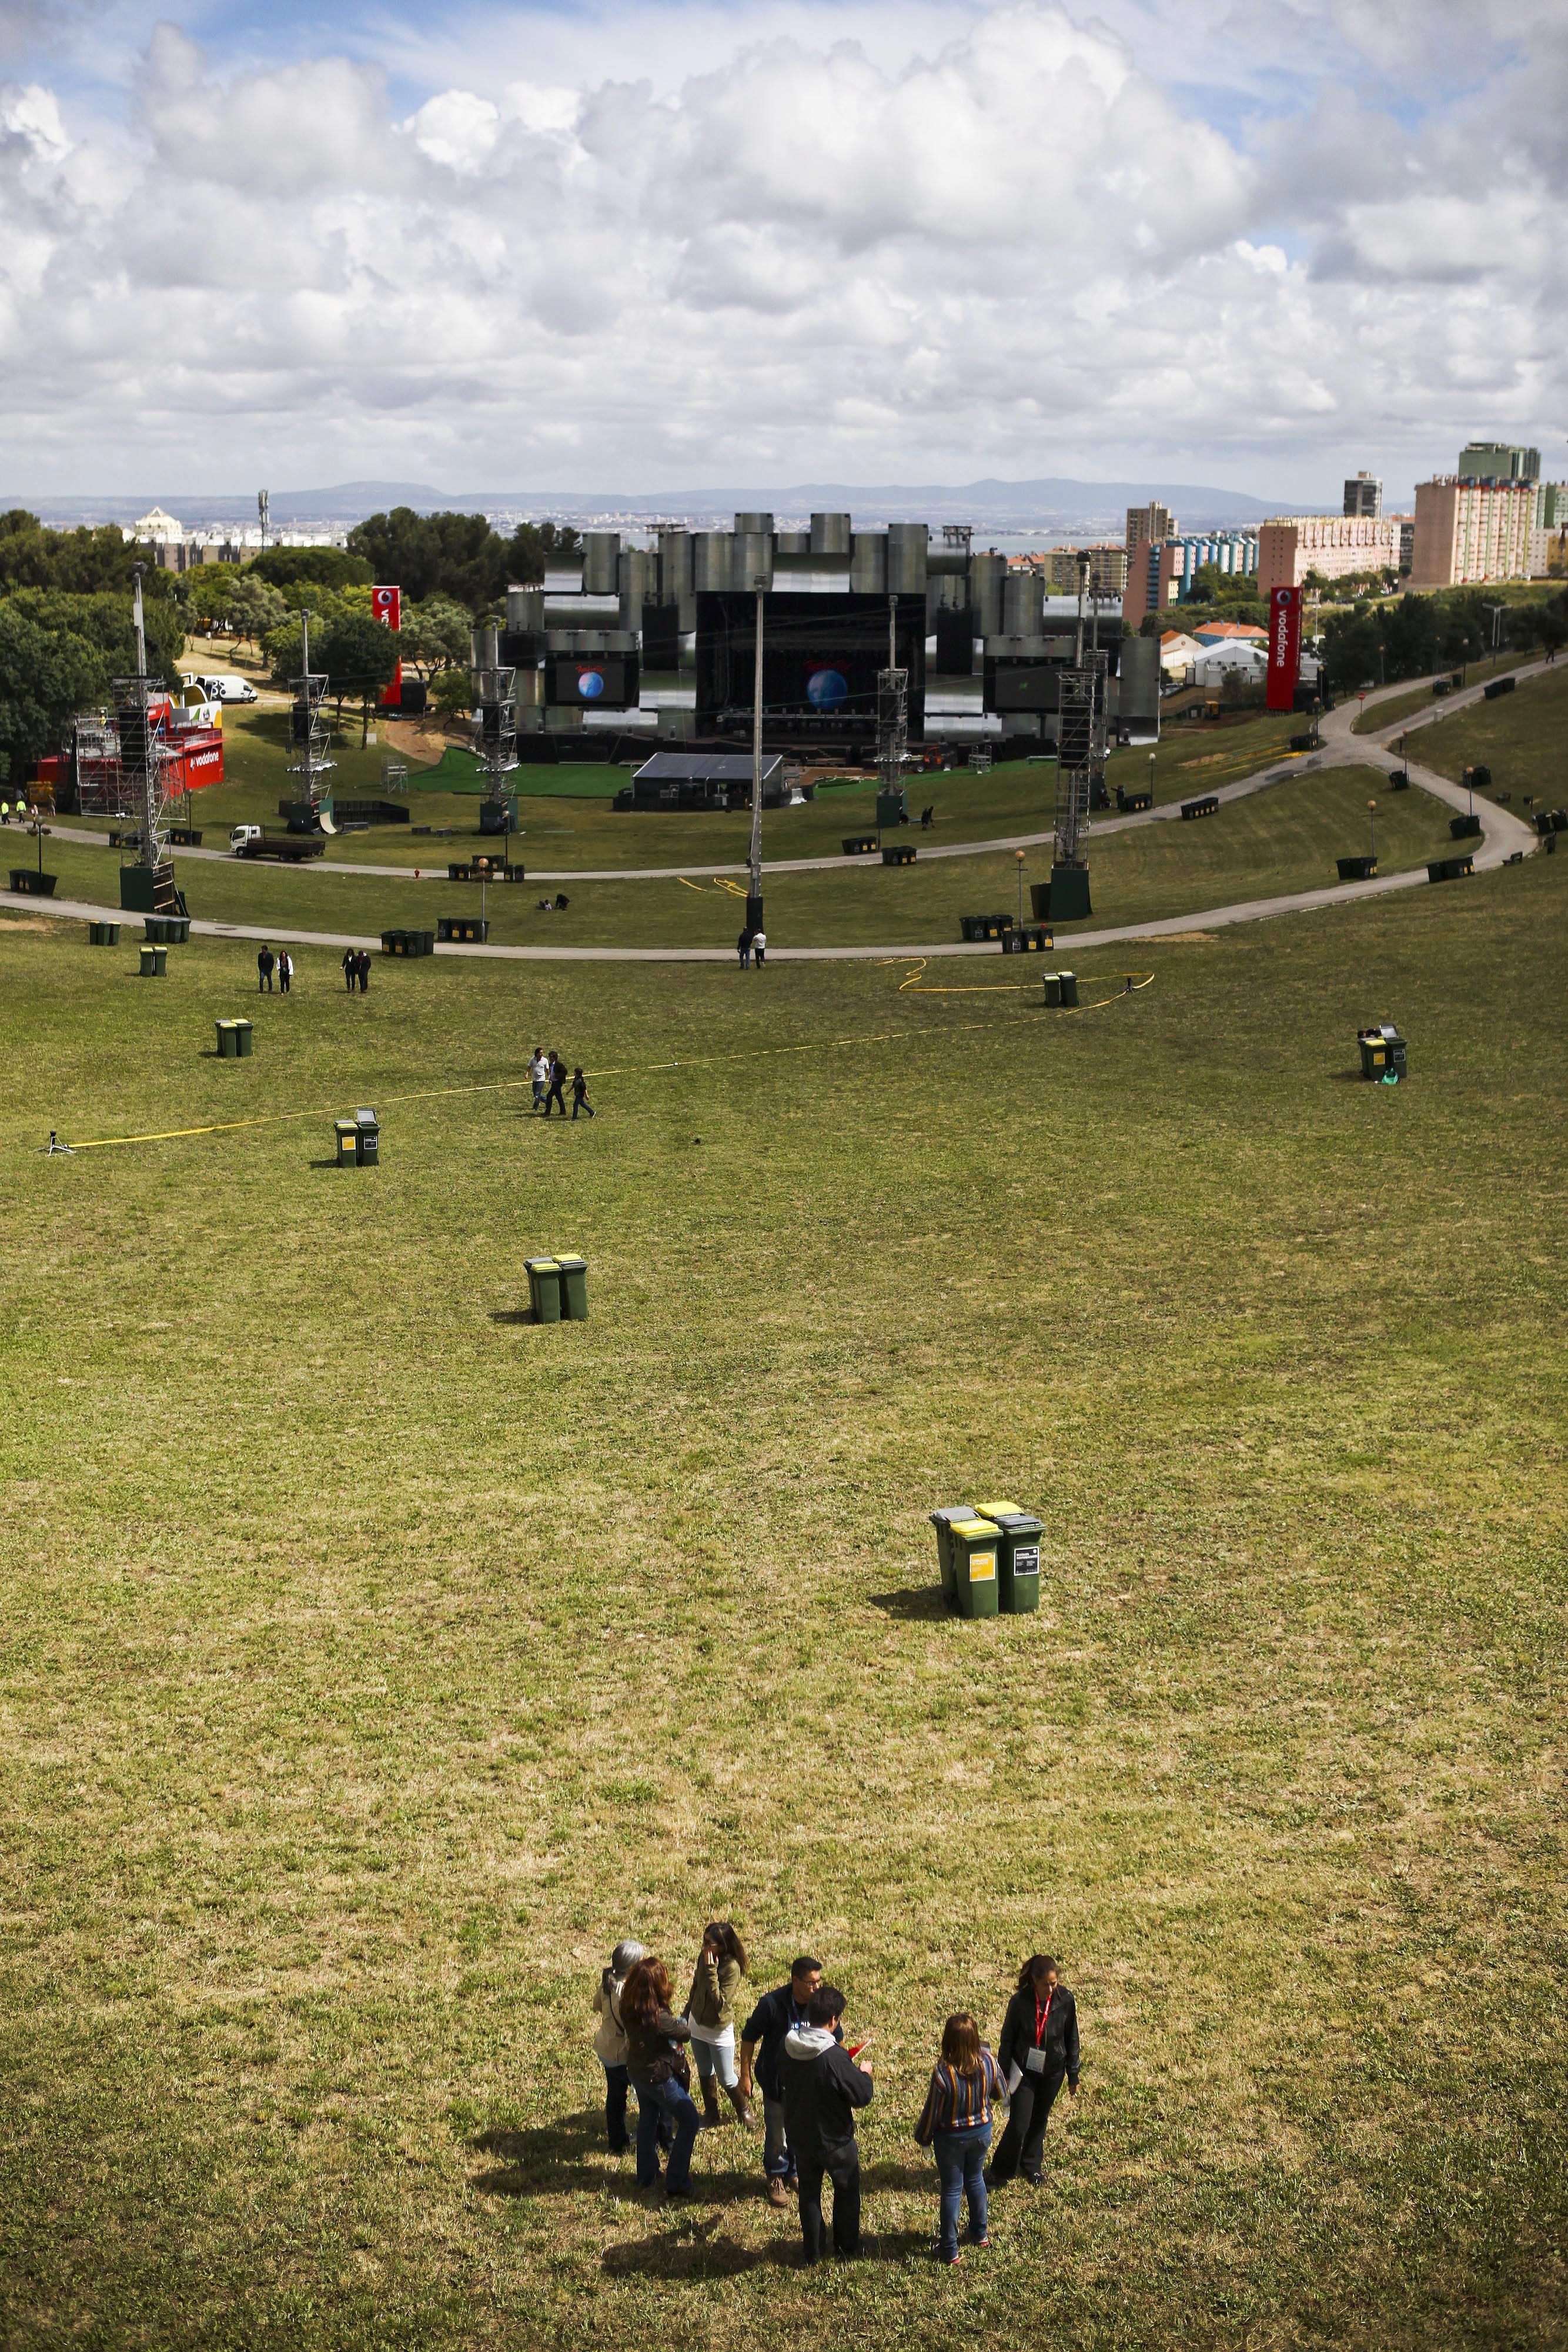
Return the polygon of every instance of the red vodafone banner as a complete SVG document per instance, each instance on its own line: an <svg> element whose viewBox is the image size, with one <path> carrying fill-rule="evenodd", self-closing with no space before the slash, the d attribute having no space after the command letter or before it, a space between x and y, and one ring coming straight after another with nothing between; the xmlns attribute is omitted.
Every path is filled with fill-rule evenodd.
<svg viewBox="0 0 1568 2352"><path fill-rule="evenodd" d="M1290 712L1294 707L1294 698L1300 672L1303 591L1297 586L1278 586L1270 591L1266 694L1266 708L1271 711Z"/></svg>
<svg viewBox="0 0 1568 2352"><path fill-rule="evenodd" d="M371 588L371 613L373 618L394 633L401 633L401 587L397 585L378 585ZM395 710L402 705L402 669L401 659L392 679L380 697L381 708Z"/></svg>

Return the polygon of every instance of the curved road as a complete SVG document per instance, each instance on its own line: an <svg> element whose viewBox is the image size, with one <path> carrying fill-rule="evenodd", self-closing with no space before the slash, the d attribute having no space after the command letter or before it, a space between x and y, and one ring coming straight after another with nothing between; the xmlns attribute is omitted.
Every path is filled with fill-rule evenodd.
<svg viewBox="0 0 1568 2352"><path fill-rule="evenodd" d="M1221 803L1246 797L1314 768L1367 763L1392 772L1401 764L1398 753L1381 739L1397 730L1405 737L1481 699L1485 689L1479 685L1435 703L1431 709L1362 737L1351 731L1364 707L1347 702L1324 716L1321 725L1322 751L1307 759L1279 763L1215 790ZM1333 886L1126 926L1074 932L1061 945L1074 950L1167 937L1350 902L1426 883L1426 867L1372 880ZM453 943L436 947L439 955L525 961L728 963L734 949L471 945ZM996 943L940 942L900 945L769 948L769 957L779 961L899 961L905 958L996 956ZM1472 847L1476 870L1487 870L1539 846L1533 827L1484 799L1477 806L1483 831ZM192 935L338 948L380 946L379 936L193 920ZM700 866L530 874L530 880L682 878L689 875L745 874L745 866ZM46 900L5 891L0 898L33 912L90 919L121 919L120 909L78 901ZM1046 831L926 849L925 857L979 856L1046 844L1052 836ZM1460 814L1471 804L1464 787L1408 759L1409 782ZM1179 802L1100 821L1093 830L1102 835L1179 818ZM771 862L766 871L858 870L861 861L831 856ZM333 863L327 870L409 880L408 868ZM1410 680L1367 694L1365 709L1409 691ZM1538 660L1516 671L1521 681L1540 674L1546 666ZM223 858L225 851L186 850L182 856ZM107 842L107 836L76 833L72 839Z"/></svg>

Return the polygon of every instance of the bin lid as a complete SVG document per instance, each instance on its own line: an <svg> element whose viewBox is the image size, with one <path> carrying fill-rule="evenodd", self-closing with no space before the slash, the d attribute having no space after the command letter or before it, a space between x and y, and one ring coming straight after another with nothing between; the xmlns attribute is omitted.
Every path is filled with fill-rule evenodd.
<svg viewBox="0 0 1568 2352"><path fill-rule="evenodd" d="M371 1108L361 1108L356 1111L355 1119L359 1125L378 1125L377 1113Z"/></svg>
<svg viewBox="0 0 1568 2352"><path fill-rule="evenodd" d="M1063 970L1056 976L1064 981L1077 978L1075 972L1068 970Z"/></svg>
<svg viewBox="0 0 1568 2352"><path fill-rule="evenodd" d="M526 1269L531 1273L557 1272L560 1271L559 1261L551 1257L535 1257L525 1261Z"/></svg>
<svg viewBox="0 0 1568 2352"><path fill-rule="evenodd" d="M932 1526L951 1525L961 1522L967 1523L977 1517L975 1506L966 1506L940 1507L928 1515L929 1522Z"/></svg>
<svg viewBox="0 0 1568 2352"><path fill-rule="evenodd" d="M556 1262L562 1271L570 1271L586 1270L587 1261L580 1253L562 1253Z"/></svg>
<svg viewBox="0 0 1568 2352"><path fill-rule="evenodd" d="M977 1541L996 1538L998 1531L994 1522L977 1517L971 1519L958 1520L952 1522L951 1532L969 1539Z"/></svg>
<svg viewBox="0 0 1568 2352"><path fill-rule="evenodd" d="M1044 1531L1044 1522L1033 1514L1020 1511L989 1514L1007 1533L1016 1538L1041 1535Z"/></svg>
<svg viewBox="0 0 1568 2352"><path fill-rule="evenodd" d="M356 1130L356 1121L350 1118L340 1118L335 1121L335 1129L339 1134L353 1134Z"/></svg>
<svg viewBox="0 0 1568 2352"><path fill-rule="evenodd" d="M1018 1513L1020 1507L1010 1501L994 1501L977 1506L977 1516L996 1521L1005 1516Z"/></svg>

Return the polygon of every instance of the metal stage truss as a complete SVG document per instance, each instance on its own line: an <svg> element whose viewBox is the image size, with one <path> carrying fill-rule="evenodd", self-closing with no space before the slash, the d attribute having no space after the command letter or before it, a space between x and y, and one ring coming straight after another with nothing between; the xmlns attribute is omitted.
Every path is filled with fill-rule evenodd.
<svg viewBox="0 0 1568 2352"><path fill-rule="evenodd" d="M293 694L290 730L292 754L287 772L300 780L299 802L314 810L321 800L320 780L336 763L327 756L331 732L325 708L330 680L326 674L311 672L309 665L309 612L301 612L301 675L291 682Z"/></svg>

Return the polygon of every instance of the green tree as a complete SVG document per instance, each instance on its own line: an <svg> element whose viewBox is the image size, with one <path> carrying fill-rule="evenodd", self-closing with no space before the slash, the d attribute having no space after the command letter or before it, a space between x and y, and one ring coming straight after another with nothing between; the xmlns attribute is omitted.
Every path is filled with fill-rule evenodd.
<svg viewBox="0 0 1568 2352"><path fill-rule="evenodd" d="M116 589L130 591L132 563L145 560L145 551L126 541L116 526L60 531L45 528L30 512L17 509L0 516L0 595L20 587L54 589L83 595ZM153 588L154 573L149 572L148 593L172 593L171 587ZM162 574L162 581L168 584L172 575Z"/></svg>
<svg viewBox="0 0 1568 2352"><path fill-rule="evenodd" d="M507 585L541 582L548 560L575 552L580 545L576 530L549 523L522 525L505 541L483 516L444 511L423 516L405 506L368 518L349 534L350 549L370 563L376 582L399 584L410 601L420 604L437 594L452 599L476 618L500 607Z"/></svg>
<svg viewBox="0 0 1568 2352"><path fill-rule="evenodd" d="M449 668L439 673L432 685L429 697L430 705L445 719L450 721L471 707L471 682L468 670L461 668Z"/></svg>
<svg viewBox="0 0 1568 2352"><path fill-rule="evenodd" d="M251 642L259 648L267 633L285 624L288 609L279 590L246 570L235 581L230 596L229 621L241 640Z"/></svg>
<svg viewBox="0 0 1568 2352"><path fill-rule="evenodd" d="M58 748L74 713L105 698L110 672L100 649L70 630L47 627L27 613L20 597L0 600L0 752L14 787L23 783L27 765Z"/></svg>
<svg viewBox="0 0 1568 2352"><path fill-rule="evenodd" d="M437 593L423 604L404 606L399 643L402 660L427 681L439 671L458 667L465 667L469 661L471 624L468 613L454 600Z"/></svg>
<svg viewBox="0 0 1568 2352"><path fill-rule="evenodd" d="M252 577L275 588L288 588L303 582L339 591L352 585L370 586L375 578L370 564L361 556L335 547L273 548L260 552L246 568Z"/></svg>

